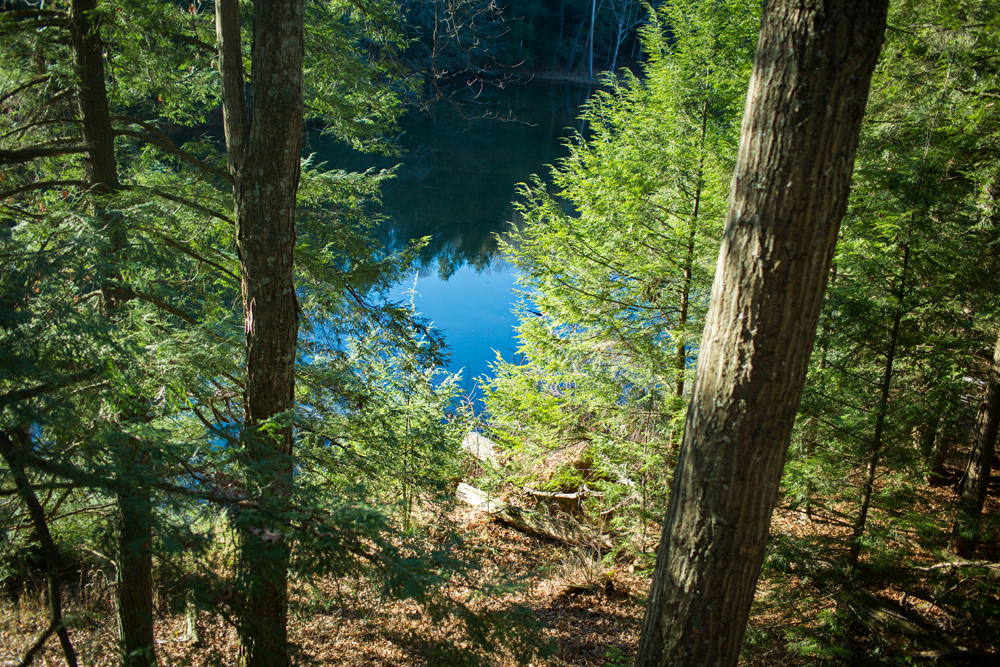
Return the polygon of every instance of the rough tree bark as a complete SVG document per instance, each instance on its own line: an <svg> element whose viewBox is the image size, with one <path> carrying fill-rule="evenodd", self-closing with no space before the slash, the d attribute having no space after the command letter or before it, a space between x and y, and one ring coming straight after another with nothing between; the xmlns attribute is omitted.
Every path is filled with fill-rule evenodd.
<svg viewBox="0 0 1000 667"><path fill-rule="evenodd" d="M295 213L303 132L304 0L255 0L249 111L246 107L237 0L220 0L215 5L223 93L224 125L234 189L237 247L241 264L241 281L246 334L246 382L242 442L247 458L259 467L251 474L267 476L258 486L279 499L291 484L292 429L290 425L264 433L261 424L294 408L294 374L299 312L293 277L293 253L295 242ZM238 581L240 664L248 667L287 665L287 547L273 526L246 527L241 532ZM256 532L270 528L266 543Z"/></svg>
<svg viewBox="0 0 1000 667"><path fill-rule="evenodd" d="M883 40L888 0L772 0L765 7L732 184L726 224L682 447L667 513L636 663L638 667L736 664L762 560L772 512L816 330L823 294L848 194L856 147L871 77Z"/></svg>
<svg viewBox="0 0 1000 667"><path fill-rule="evenodd" d="M156 665L152 601L152 532L150 487L136 487L130 491L116 494L115 524L117 541L116 557L117 583L115 589L121 661L125 667L145 667ZM84 143L87 147L86 162L87 179L97 197L97 207L119 188L118 167L115 155L114 134L106 89L103 47L98 24L95 0L73 0L70 13L70 40L74 65L80 88L76 97ZM109 243L109 263L115 267L125 262L127 250L126 221L116 212L99 207L97 213L104 223ZM131 297L131 292L120 284L120 274L113 274L102 287L104 311L112 318ZM139 445L132 448L126 447L118 453L119 476L127 479L135 474L135 466L142 466L146 454Z"/></svg>
<svg viewBox="0 0 1000 667"><path fill-rule="evenodd" d="M104 193L119 186L114 149L114 135L106 90L102 42L97 27L92 20L95 14L97 5L96 0L73 0L70 13L69 27L74 65L80 88L77 98L77 107L82 122L84 144L88 145L87 168L89 181Z"/></svg>
<svg viewBox="0 0 1000 667"><path fill-rule="evenodd" d="M977 427L976 436L967 466L961 489L961 497L958 512L951 537L950 551L963 558L972 558L978 542L978 531L990 478L994 453L1000 422L1000 337L998 337L988 378L984 409L982 410Z"/></svg>

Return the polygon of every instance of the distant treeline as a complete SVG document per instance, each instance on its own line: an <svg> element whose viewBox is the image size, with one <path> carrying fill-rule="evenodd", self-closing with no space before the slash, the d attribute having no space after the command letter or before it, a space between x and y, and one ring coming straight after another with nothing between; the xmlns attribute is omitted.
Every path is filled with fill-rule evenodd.
<svg viewBox="0 0 1000 667"><path fill-rule="evenodd" d="M636 30L647 21L647 5L637 0L509 0L502 2L487 0L409 0L403 5L414 42L405 55L413 67L435 71L446 76L472 72L481 76L501 76L516 73L532 72L590 78L599 72L633 65L642 58Z"/></svg>

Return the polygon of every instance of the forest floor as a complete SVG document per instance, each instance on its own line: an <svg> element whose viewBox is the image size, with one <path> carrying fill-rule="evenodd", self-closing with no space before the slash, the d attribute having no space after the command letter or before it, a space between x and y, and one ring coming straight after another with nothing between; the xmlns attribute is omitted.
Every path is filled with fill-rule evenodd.
<svg viewBox="0 0 1000 667"><path fill-rule="evenodd" d="M881 545L878 554L893 554L889 559L869 558L848 586L826 564L850 528L824 517L804 520L801 511L778 508L773 517L772 536L793 555L771 560L758 586L741 666L776 667L823 664L897 664L911 660L928 664L997 664L994 641L1000 634L998 573L968 577L963 567L927 569L941 562L946 535L936 541L897 535L898 541ZM651 558L602 561L586 551L518 532L470 509L453 509L449 517L467 543L479 550L484 578L502 574L522 578L522 587L510 598L531 608L557 646L555 657L532 664L553 666L631 666L638 643L650 573L635 570ZM440 638L455 632L447 623L430 622L414 603L386 601L366 586L322 579L310 587L294 585L289 614L290 637L299 655L298 664L343 665L350 667L435 667L435 655L425 650L402 647L407 637ZM198 642L192 638L184 614L170 614L163 603L155 628L160 665L236 665L236 633L222 615L198 614ZM110 667L116 664L116 627L108 588L92 584L70 590L69 610L83 619L71 632L82 666ZM22 596L17 606L6 600L0 608L0 666L15 665L46 624L41 593ZM931 512L950 505L948 487L928 487L909 502L914 512ZM34 664L65 665L54 637ZM1000 559L1000 537L993 535L976 556L996 564ZM1000 513L1000 484L994 482L986 512ZM846 614L845 591L852 589L861 606ZM649 549L655 544L658 528L651 525L647 534ZM876 511L871 518L874 529L889 516ZM978 603L964 606L960 601L977 597ZM500 657L496 664L514 664Z"/></svg>

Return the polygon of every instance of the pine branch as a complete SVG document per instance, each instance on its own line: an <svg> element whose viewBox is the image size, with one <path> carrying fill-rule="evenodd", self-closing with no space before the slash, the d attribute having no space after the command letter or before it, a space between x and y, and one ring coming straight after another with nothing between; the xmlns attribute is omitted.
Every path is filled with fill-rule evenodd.
<svg viewBox="0 0 1000 667"><path fill-rule="evenodd" d="M30 488L33 491L45 491L57 489L72 489L81 488L78 484L71 482L67 482L63 483L49 483L37 485L31 485ZM4 489L0 489L0 497L5 497L19 494L21 491L17 488L6 488Z"/></svg>
<svg viewBox="0 0 1000 667"><path fill-rule="evenodd" d="M204 161L200 160L177 146L161 131L153 125L129 116L112 116L116 120L121 120L138 125L148 132L148 134L132 130L122 129L115 130L116 136L129 136L144 141L178 157L191 164L207 172L225 179L228 183L233 184L233 177L227 171L219 169Z"/></svg>
<svg viewBox="0 0 1000 667"><path fill-rule="evenodd" d="M148 192L164 199L178 203L203 213L211 217L214 217L235 226L235 221L231 218L223 214L201 205L186 198L166 192L157 188L152 188L144 186L126 186L122 189L135 190L140 190Z"/></svg>
<svg viewBox="0 0 1000 667"><path fill-rule="evenodd" d="M131 479L107 478L84 470L70 463L61 463L42 457L33 451L25 454L24 462L25 466L72 481L87 488L100 489L113 493L133 491L136 484L140 483L171 494L196 499L205 500L223 506L245 508L258 507L258 502L246 496L242 489L223 491L201 491L154 478L141 480Z"/></svg>
<svg viewBox="0 0 1000 667"><path fill-rule="evenodd" d="M180 33L176 33L165 31L160 31L160 34L167 37L178 41L196 46L199 48L212 54L217 55L218 51L218 47L193 37L188 36Z"/></svg>
<svg viewBox="0 0 1000 667"><path fill-rule="evenodd" d="M0 396L0 410L23 401L53 392L71 385L90 379L99 373L102 367L96 366L91 368L60 379L56 381L35 386L30 388L9 392Z"/></svg>
<svg viewBox="0 0 1000 667"><path fill-rule="evenodd" d="M184 311L171 305L159 298L151 294L135 290L131 288L125 288L131 297L138 298L153 304L158 308L171 314L181 319L187 323L193 325L197 324L197 320L192 316Z"/></svg>
<svg viewBox="0 0 1000 667"><path fill-rule="evenodd" d="M28 19L51 18L57 18L64 19L68 18L66 13L60 10L30 9L8 9L4 8L4 15L10 17L15 20Z"/></svg>
<svg viewBox="0 0 1000 667"><path fill-rule="evenodd" d="M12 130L0 136L0 139L5 139L16 134L23 133L34 127L39 127L47 125L67 123L74 123L82 125L84 121L74 118L57 118L29 123L25 125L19 126Z"/></svg>
<svg viewBox="0 0 1000 667"><path fill-rule="evenodd" d="M27 82L0 96L0 104L20 92L35 85L49 81L51 77L49 76L42 76Z"/></svg>
<svg viewBox="0 0 1000 667"><path fill-rule="evenodd" d="M0 149L0 165L7 164L19 164L32 161L40 158L71 154L85 153L91 151L91 146L87 145L73 145L71 146L64 146L46 147L36 146L18 150L8 150Z"/></svg>
<svg viewBox="0 0 1000 667"><path fill-rule="evenodd" d="M40 28L52 27L63 28L69 23L63 19L56 19L34 18L25 18L25 23L17 24L0 31L0 35L5 36L23 32L29 30L36 30Z"/></svg>
<svg viewBox="0 0 1000 667"><path fill-rule="evenodd" d="M239 276L221 265L205 257L196 251L186 246L180 242L164 234L154 232L155 236L164 242L187 255L220 271L238 282Z"/></svg>
<svg viewBox="0 0 1000 667"><path fill-rule="evenodd" d="M92 184L86 181L78 180L51 180L49 181L40 181L22 186L9 190L0 192L0 200L4 199L35 190L50 188L72 186L87 189L92 188Z"/></svg>
<svg viewBox="0 0 1000 667"><path fill-rule="evenodd" d="M57 103L61 101L65 98L69 96L73 91L70 89L66 89L56 93L51 97L47 100L46 100L42 106L49 106Z"/></svg>

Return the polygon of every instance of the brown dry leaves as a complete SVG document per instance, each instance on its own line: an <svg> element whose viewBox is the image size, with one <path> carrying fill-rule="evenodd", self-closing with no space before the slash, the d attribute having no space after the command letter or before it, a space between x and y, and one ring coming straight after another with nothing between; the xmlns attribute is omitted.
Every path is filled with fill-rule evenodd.
<svg viewBox="0 0 1000 667"><path fill-rule="evenodd" d="M486 580L503 574L524 578L525 585L514 599L530 607L548 627L547 635L559 645L557 656L547 664L556 667L630 664L638 643L649 580L629 571L629 564L615 565L612 572L592 556L488 521L482 514L460 508L451 517L466 542L483 553L481 576ZM382 600L365 582L321 580L310 585L293 585L289 615L290 638L298 655L295 662L352 667L434 667L434 655L418 648L400 648L399 642L413 636L426 639L457 637L457 629L447 623L431 624L414 603ZM161 665L233 665L236 659L236 632L223 618L203 612L198 615L199 643L192 642L183 616L161 613L156 622L157 652ZM809 578L793 573L782 582L784 596L793 595L790 604L761 605L749 626L772 632L776 640L753 651L746 666L774 667L806 664L808 659L790 652L780 637L781 630L797 623L818 623L819 612L835 607L836 599L814 593L797 600L795 591L809 588ZM79 621L71 633L83 665L113 667L117 662L115 622L107 587L83 601L78 588L69 587L69 612L78 614ZM25 649L45 627L43 601L36 596L24 596L17 606L6 600L0 610L0 665L16 664ZM848 527L820 521L803 521L801 513L778 510L773 517L772 532L806 540L815 537L837 537L836 544L845 545ZM940 610L909 596L890 582L872 593L900 604L943 628L950 622ZM944 487L924 487L913 510L939 516L952 506L952 492ZM901 534L899 547L909 549L908 562L930 564L936 560L919 542ZM57 642L52 640L36 665L64 665ZM1000 542L996 538L982 547L978 557L996 561L1000 554ZM758 598L764 601L778 593L779 585L765 579L758 586ZM1000 499L994 489L985 511L1000 512ZM498 655L496 665L506 667L514 663ZM876 507L872 522L887 519ZM499 605L497 600L479 600L474 604ZM655 543L656 526L650 526L650 544ZM463 597L468 591L457 586L452 592ZM961 636L962 628L950 627L952 633Z"/></svg>

